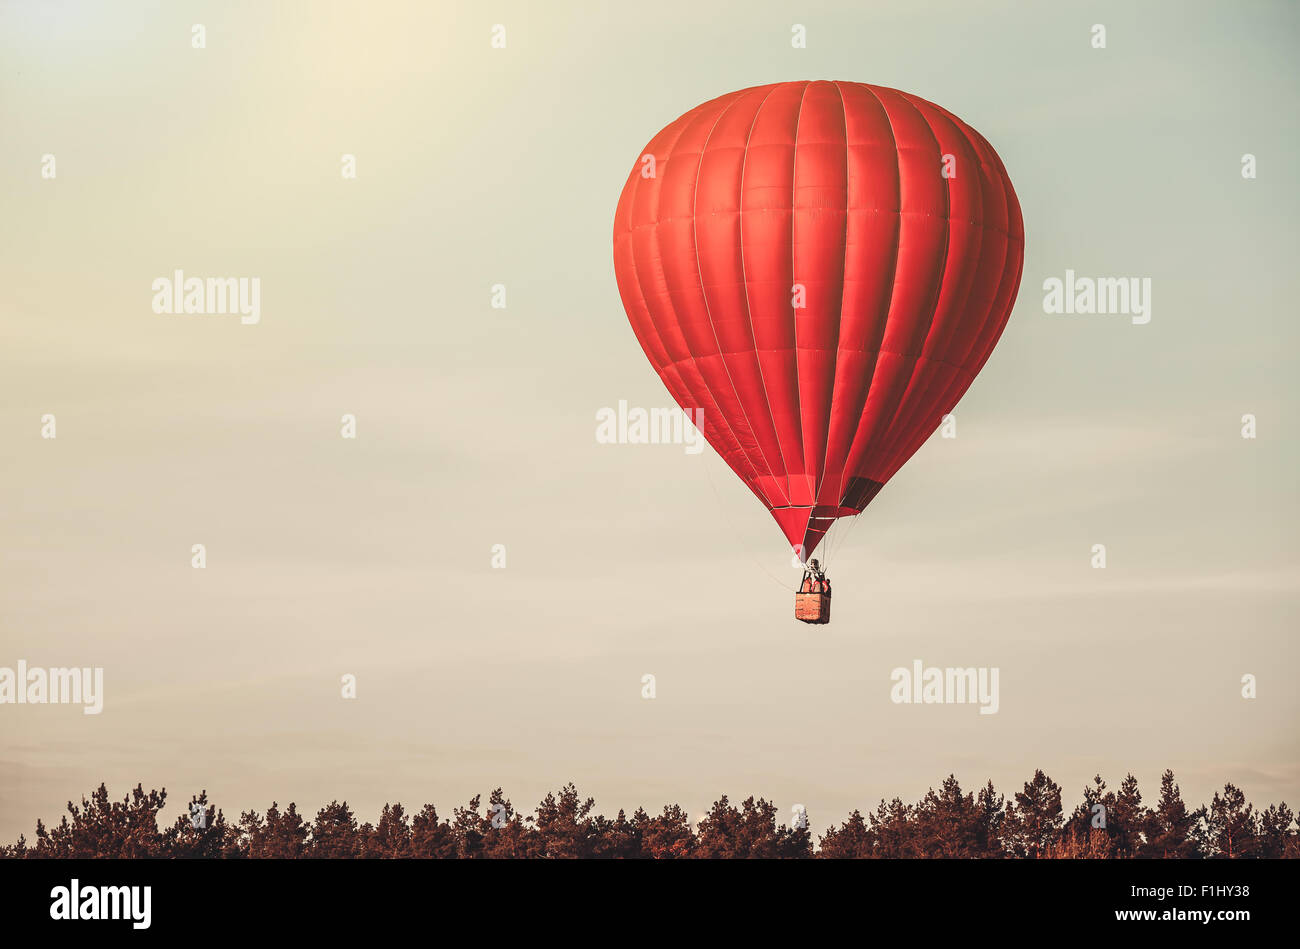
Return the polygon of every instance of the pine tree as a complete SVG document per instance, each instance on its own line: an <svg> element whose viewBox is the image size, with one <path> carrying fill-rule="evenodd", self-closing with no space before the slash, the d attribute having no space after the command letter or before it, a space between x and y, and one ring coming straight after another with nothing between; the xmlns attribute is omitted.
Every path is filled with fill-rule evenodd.
<svg viewBox="0 0 1300 949"><path fill-rule="evenodd" d="M1278 858L1287 856L1288 845L1296 836L1291 827L1295 816L1289 807L1284 802L1279 805L1271 805L1260 814L1259 827L1259 857Z"/></svg>
<svg viewBox="0 0 1300 949"><path fill-rule="evenodd" d="M440 822L435 807L431 804L426 804L422 810L413 817L411 824L410 855L417 858L454 859L459 855L456 834L446 821Z"/></svg>
<svg viewBox="0 0 1300 949"><path fill-rule="evenodd" d="M410 826L403 807L400 803L392 804L385 803L381 812L378 824L373 827L367 823L361 829L361 857L376 859L397 859L410 856Z"/></svg>
<svg viewBox="0 0 1300 949"><path fill-rule="evenodd" d="M955 775L950 774L944 781L938 794L931 788L924 799L913 809L914 833L914 851L920 856L943 858L968 858L979 856L980 813L973 794L963 794Z"/></svg>
<svg viewBox="0 0 1300 949"><path fill-rule="evenodd" d="M1109 806L1108 827L1115 845L1115 855L1121 857L1136 857L1141 853L1145 843L1144 832L1150 812L1143 806L1141 794L1135 776L1129 772L1121 784L1119 792Z"/></svg>
<svg viewBox="0 0 1300 949"><path fill-rule="evenodd" d="M1160 858L1186 858L1199 856L1199 849L1194 834L1197 824L1197 814L1188 810L1181 797L1180 788L1174 781L1174 773L1167 769L1162 775L1160 797L1155 810L1148 813L1146 824L1145 843L1140 852L1144 856Z"/></svg>
<svg viewBox="0 0 1300 949"><path fill-rule="evenodd" d="M875 812L868 815L874 855L887 858L901 858L917 856L912 807L903 803L900 798L896 797L887 803L882 799Z"/></svg>
<svg viewBox="0 0 1300 949"><path fill-rule="evenodd" d="M537 856L577 858L590 856L593 849L591 812L594 808L594 799L581 800L574 784L568 783L557 797L549 792L537 807L535 822L540 850Z"/></svg>
<svg viewBox="0 0 1300 949"><path fill-rule="evenodd" d="M1023 792L1016 793L1014 804L1009 808L1007 820L1008 838L1015 853L1032 859L1043 855L1046 848L1057 840L1064 823L1062 811L1060 787L1038 769L1031 781L1026 783Z"/></svg>
<svg viewBox="0 0 1300 949"><path fill-rule="evenodd" d="M855 809L839 828L830 827L819 841L819 856L825 858L865 858L874 856L872 844L872 836L860 811Z"/></svg>
<svg viewBox="0 0 1300 949"><path fill-rule="evenodd" d="M206 790L202 790L199 795L192 797L186 809L160 838L160 849L166 856L184 858L240 857L245 855L237 829L227 825L223 813L213 805L208 804ZM196 825L196 807L198 820Z"/></svg>
<svg viewBox="0 0 1300 949"><path fill-rule="evenodd" d="M1258 847L1257 817L1252 806L1245 801L1244 793L1233 784L1229 783L1224 786L1223 796L1216 792L1209 808L1206 836L1212 848L1212 855L1231 859L1256 856Z"/></svg>
<svg viewBox="0 0 1300 949"><path fill-rule="evenodd" d="M975 851L978 856L994 858L1007 856L1008 850L1003 840L1005 830L1006 812L1005 797L997 793L990 778L980 791L976 800L976 820Z"/></svg>
<svg viewBox="0 0 1300 949"><path fill-rule="evenodd" d="M361 849L361 842L356 819L346 802L333 801L320 810L311 828L310 853L313 858L346 858L358 856Z"/></svg>
<svg viewBox="0 0 1300 949"><path fill-rule="evenodd" d="M655 859L676 859L694 856L697 839L691 828L690 820L686 811L678 805L665 805L661 814L652 818L641 807L633 814L632 822L641 838L643 855Z"/></svg>
<svg viewBox="0 0 1300 949"><path fill-rule="evenodd" d="M484 838L488 823L478 812L481 801L481 795L475 795L464 808L454 808L451 829L456 841L456 856L461 859L473 859L482 855Z"/></svg>
<svg viewBox="0 0 1300 949"><path fill-rule="evenodd" d="M491 791L483 831L483 856L493 858L524 858L538 855L539 835L534 827L530 826L534 818L524 818L516 812L511 802L504 796L503 789L499 787Z"/></svg>

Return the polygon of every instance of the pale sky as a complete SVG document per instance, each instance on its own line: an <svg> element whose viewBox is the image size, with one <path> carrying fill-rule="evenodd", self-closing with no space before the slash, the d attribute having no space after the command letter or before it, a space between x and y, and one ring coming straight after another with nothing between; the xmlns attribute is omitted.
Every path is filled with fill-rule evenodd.
<svg viewBox="0 0 1300 949"><path fill-rule="evenodd" d="M1297 439L1297 68L1300 10L1291 3L669 3L631 4L218 2L101 4L0 2L0 478L0 666L103 666L105 709L0 705L0 839L8 842L104 781L116 798L138 783L170 790L169 823L201 787L228 815L293 799L308 814L337 797L373 821L385 800L450 808L499 785L522 811L570 779L606 813L676 801L697 814L723 793L805 805L816 833L886 796L915 800L953 771L968 790L990 778L1009 796L1040 766L1063 786L1068 808L1098 770L1113 788L1131 770L1150 803L1168 766L1194 805L1231 780L1255 803L1300 802ZM1023 207L1027 254L1019 298L999 347L957 410L958 438L927 442L831 550L834 622L810 628L792 620L790 555L776 524L712 451L595 442L601 407L672 405L623 316L610 255L614 206L629 170L656 131L704 100L754 84L831 78L890 86L933 100L978 129L1000 153ZM179 268L192 275L260 278L262 320L154 314L151 281ZM913 663L1000 668L1000 710L892 704L889 672ZM1152 320L1044 314L1042 282L1066 273L1151 278ZM357 416L357 439L340 438L342 414ZM340 698L342 675L357 676L357 699ZM791 48L792 24L807 26L807 49ZM1257 699L1240 697L1244 674L1258 676ZM492 544L506 545L507 568L490 567ZM1096 543L1107 545L1107 569L1089 566ZM1257 416L1258 438L1240 437L1245 413ZM341 155L356 155L357 178L340 175ZM657 699L640 697L644 674L656 675ZM57 417L57 438L41 438L42 415ZM207 569L190 567L196 543L207 546ZM1245 153L1256 155L1258 178L1241 177Z"/></svg>

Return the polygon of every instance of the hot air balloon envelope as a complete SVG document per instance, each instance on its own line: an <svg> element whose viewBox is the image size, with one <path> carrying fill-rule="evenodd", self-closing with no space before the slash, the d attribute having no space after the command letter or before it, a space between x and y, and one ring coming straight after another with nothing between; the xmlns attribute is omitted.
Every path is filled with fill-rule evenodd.
<svg viewBox="0 0 1300 949"><path fill-rule="evenodd" d="M1024 262L1021 209L1001 161L983 137L946 110L911 94L856 82L779 82L734 92L698 106L660 131L637 158L617 204L613 240L616 279L632 329L655 370L681 408L701 411L704 437L768 509L803 560L811 554L836 518L859 514L956 405L988 358L1009 318Z"/></svg>

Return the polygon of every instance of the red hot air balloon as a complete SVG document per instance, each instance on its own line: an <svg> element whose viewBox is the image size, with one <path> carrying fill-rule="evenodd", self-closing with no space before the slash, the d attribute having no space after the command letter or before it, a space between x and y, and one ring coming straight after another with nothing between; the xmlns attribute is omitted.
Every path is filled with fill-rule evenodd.
<svg viewBox="0 0 1300 949"><path fill-rule="evenodd" d="M689 111L652 138L630 173L617 206L612 237L619 292L635 335L672 396L684 410L702 410L703 436L768 509L805 562L835 519L859 514L951 411L985 363L1004 328L1017 293L1023 262L1022 214L1002 162L984 138L951 113L921 98L889 88L850 82L804 81L769 84L723 95Z"/></svg>

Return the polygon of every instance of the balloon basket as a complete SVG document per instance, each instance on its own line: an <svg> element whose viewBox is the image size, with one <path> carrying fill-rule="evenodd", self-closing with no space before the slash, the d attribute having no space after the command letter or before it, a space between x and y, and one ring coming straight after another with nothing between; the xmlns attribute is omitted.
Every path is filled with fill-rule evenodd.
<svg viewBox="0 0 1300 949"><path fill-rule="evenodd" d="M795 596L795 618L800 621L811 624L827 624L830 620L830 610L831 594L822 592L797 592Z"/></svg>

